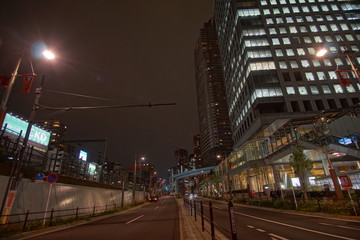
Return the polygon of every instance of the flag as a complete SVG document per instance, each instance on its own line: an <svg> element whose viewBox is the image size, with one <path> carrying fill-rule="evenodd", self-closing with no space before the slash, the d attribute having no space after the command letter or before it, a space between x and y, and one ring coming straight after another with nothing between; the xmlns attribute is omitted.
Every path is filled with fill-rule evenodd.
<svg viewBox="0 0 360 240"><path fill-rule="evenodd" d="M351 70L336 70L336 73L339 79L341 86L349 86L350 84L349 76L348 72Z"/></svg>
<svg viewBox="0 0 360 240"><path fill-rule="evenodd" d="M23 74L22 88L22 92L25 93L30 93L31 87L34 79L36 75L34 74Z"/></svg>
<svg viewBox="0 0 360 240"><path fill-rule="evenodd" d="M0 81L3 87L7 88L9 86L11 78L11 75L0 75Z"/></svg>

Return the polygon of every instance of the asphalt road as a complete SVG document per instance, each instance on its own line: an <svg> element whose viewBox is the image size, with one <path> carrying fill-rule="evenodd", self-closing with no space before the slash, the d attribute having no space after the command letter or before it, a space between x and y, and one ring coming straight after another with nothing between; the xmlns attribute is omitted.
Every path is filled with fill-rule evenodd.
<svg viewBox="0 0 360 240"><path fill-rule="evenodd" d="M135 240L143 239L150 240L169 239L180 240L179 217L179 212L175 197L163 197L157 202L152 202L135 209L121 213L111 217L94 221L84 224L36 236L27 237L21 239L42 240L70 240L74 239L79 240L87 240L91 239L96 240L98 239L103 240L120 240L118 239Z"/></svg>
<svg viewBox="0 0 360 240"><path fill-rule="evenodd" d="M234 212L236 224L237 236L239 240L252 240L257 239L284 240L288 239L295 240L329 240L342 239L346 240L355 239L360 239L360 220L352 220L328 217L314 216L304 213L293 213L277 211L270 211L266 209L254 208L235 205ZM215 227L226 236L230 238L230 224L227 203L212 202ZM209 218L208 200L203 199L204 209L204 213Z"/></svg>

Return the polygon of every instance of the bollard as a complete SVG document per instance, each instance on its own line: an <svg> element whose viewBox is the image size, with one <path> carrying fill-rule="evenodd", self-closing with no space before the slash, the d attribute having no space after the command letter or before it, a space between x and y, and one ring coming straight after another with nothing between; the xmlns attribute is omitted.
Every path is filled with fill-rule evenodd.
<svg viewBox="0 0 360 240"><path fill-rule="evenodd" d="M189 200L190 204L190 211L191 217L193 212L192 209L192 202L190 201Z"/></svg>
<svg viewBox="0 0 360 240"><path fill-rule="evenodd" d="M24 222L23 227L23 232L27 231L26 230L26 227L29 213L29 210L27 210Z"/></svg>
<svg viewBox="0 0 360 240"><path fill-rule="evenodd" d="M209 201L209 207L210 217L211 233L212 240L215 240L215 234L214 227L213 216L212 203L213 202Z"/></svg>
<svg viewBox="0 0 360 240"><path fill-rule="evenodd" d="M237 233L235 219L234 213L233 204L230 200L228 203L229 214L230 224L230 228L232 240L237 240Z"/></svg>
<svg viewBox="0 0 360 240"><path fill-rule="evenodd" d="M95 216L95 208L96 208L94 204L93 211L93 216Z"/></svg>
<svg viewBox="0 0 360 240"><path fill-rule="evenodd" d="M53 215L54 209L52 209L51 212L49 224L49 226L52 226Z"/></svg>
<svg viewBox="0 0 360 240"><path fill-rule="evenodd" d="M194 199L193 203L194 207L194 215L195 223L197 221L196 214L196 203Z"/></svg>
<svg viewBox="0 0 360 240"><path fill-rule="evenodd" d="M201 213L201 217L202 231L206 230L204 228L204 220L203 207L203 203L201 199L200 203Z"/></svg>
<svg viewBox="0 0 360 240"><path fill-rule="evenodd" d="M78 217L78 213L79 207L77 207L76 212L75 220L76 219L77 221Z"/></svg>

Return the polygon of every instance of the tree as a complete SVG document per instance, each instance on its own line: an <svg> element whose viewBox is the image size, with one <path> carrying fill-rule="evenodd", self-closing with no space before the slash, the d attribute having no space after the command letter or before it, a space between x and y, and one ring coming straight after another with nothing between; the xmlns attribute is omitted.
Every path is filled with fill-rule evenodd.
<svg viewBox="0 0 360 240"><path fill-rule="evenodd" d="M299 179L301 186L301 191L303 192L305 200L309 199L308 198L307 194L308 184L308 179L307 179L309 171L313 169L313 164L311 160L304 154L304 150L301 146L297 146L293 151L291 156L290 159L290 163L295 173L299 178Z"/></svg>

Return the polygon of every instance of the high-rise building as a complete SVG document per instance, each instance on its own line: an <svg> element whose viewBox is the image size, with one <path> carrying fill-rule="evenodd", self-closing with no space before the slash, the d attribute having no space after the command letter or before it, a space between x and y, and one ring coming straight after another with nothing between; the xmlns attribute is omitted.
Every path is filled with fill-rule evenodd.
<svg viewBox="0 0 360 240"><path fill-rule="evenodd" d="M51 132L51 136L49 146L49 148L55 148L64 141L65 136L67 128L62 122L55 120L44 120L46 121L41 121L37 123L44 128L49 130Z"/></svg>
<svg viewBox="0 0 360 240"><path fill-rule="evenodd" d="M175 151L175 158L176 160L178 173L182 173L183 172L189 168L189 162L188 151L185 149L178 147L177 147Z"/></svg>
<svg viewBox="0 0 360 240"><path fill-rule="evenodd" d="M233 143L231 135L228 112L228 108L225 93L223 70L214 19L210 19L203 27L200 31L200 36L196 44L194 55L195 55L195 75L199 118L200 136L200 147L203 166L213 166L218 164L221 160L218 155L224 156L228 154L232 151Z"/></svg>
<svg viewBox="0 0 360 240"><path fill-rule="evenodd" d="M240 147L257 132L277 119L285 118L304 117L317 114L323 110L346 108L359 103L360 81L352 70L351 63L360 64L360 16L359 12L360 6L358 1L326 0L249 0L245 1L227 0L215 0L214 14L225 76L225 86L232 132L234 141L234 148ZM326 47L330 53L322 57L317 57L316 53L321 47ZM349 80L339 81L338 73L349 75Z"/></svg>
<svg viewBox="0 0 360 240"><path fill-rule="evenodd" d="M193 157L195 160L195 168L198 169L203 167L203 163L201 155L200 140L200 134L197 134L193 136Z"/></svg>

